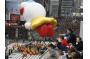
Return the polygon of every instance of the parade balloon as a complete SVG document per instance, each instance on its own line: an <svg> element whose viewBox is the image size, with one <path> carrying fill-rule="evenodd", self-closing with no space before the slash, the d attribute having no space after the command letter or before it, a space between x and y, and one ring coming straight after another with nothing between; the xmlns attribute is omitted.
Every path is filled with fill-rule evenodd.
<svg viewBox="0 0 90 59"><path fill-rule="evenodd" d="M32 29L31 28L31 23L30 22L26 22L25 24L25 28L28 30Z"/></svg>
<svg viewBox="0 0 90 59"><path fill-rule="evenodd" d="M32 19L31 23L32 27L31 25L33 31L33 29L35 29L40 26L44 24L45 24L49 23L53 25L53 27L55 27L57 23L56 19L49 17L37 16L39 17L34 17L36 18Z"/></svg>
<svg viewBox="0 0 90 59"><path fill-rule="evenodd" d="M31 21L32 19L38 16L46 16L46 12L44 7L40 4L32 0L29 1L23 2L22 2L20 6L20 12L21 20L28 21L32 22Z"/></svg>
<svg viewBox="0 0 90 59"><path fill-rule="evenodd" d="M57 23L56 19L48 17L39 16L33 19L32 20L31 25L31 29L36 31L41 37L50 37L54 36L54 32L55 34L54 29L55 28ZM39 21L38 22L38 20L39 20Z"/></svg>
<svg viewBox="0 0 90 59"><path fill-rule="evenodd" d="M41 37L50 37L54 36L54 32L53 25L48 23L46 24L45 24L37 28L36 31Z"/></svg>

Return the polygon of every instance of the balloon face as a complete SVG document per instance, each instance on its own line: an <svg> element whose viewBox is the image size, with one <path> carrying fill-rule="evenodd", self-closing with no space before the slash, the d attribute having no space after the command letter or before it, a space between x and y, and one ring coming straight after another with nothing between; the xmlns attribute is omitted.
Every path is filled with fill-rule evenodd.
<svg viewBox="0 0 90 59"><path fill-rule="evenodd" d="M40 4L33 1L34 2L25 2L21 3L20 10L20 14L24 21L30 21L30 23L32 19L38 16L46 16L46 12L44 7Z"/></svg>

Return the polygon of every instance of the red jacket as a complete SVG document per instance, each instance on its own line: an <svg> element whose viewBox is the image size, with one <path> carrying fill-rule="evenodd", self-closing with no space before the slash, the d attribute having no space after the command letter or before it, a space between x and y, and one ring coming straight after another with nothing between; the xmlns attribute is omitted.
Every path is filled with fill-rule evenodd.
<svg viewBox="0 0 90 59"><path fill-rule="evenodd" d="M63 39L61 43L63 46L68 46L69 45L67 40L65 39Z"/></svg>

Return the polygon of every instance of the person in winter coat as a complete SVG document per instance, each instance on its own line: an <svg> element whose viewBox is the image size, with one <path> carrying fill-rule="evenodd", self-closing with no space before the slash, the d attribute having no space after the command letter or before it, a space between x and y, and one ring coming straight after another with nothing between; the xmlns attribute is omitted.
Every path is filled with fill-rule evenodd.
<svg viewBox="0 0 90 59"><path fill-rule="evenodd" d="M76 46L75 46L78 51L82 51L83 49L83 42L80 37L77 37L76 42Z"/></svg>
<svg viewBox="0 0 90 59"><path fill-rule="evenodd" d="M67 32L65 36L67 37L69 43L72 43L74 46L76 43L76 36L74 32L73 33L72 29L67 29Z"/></svg>
<svg viewBox="0 0 90 59"><path fill-rule="evenodd" d="M63 54L65 53L61 50L57 50L56 55L57 55L57 59L67 59L66 55Z"/></svg>

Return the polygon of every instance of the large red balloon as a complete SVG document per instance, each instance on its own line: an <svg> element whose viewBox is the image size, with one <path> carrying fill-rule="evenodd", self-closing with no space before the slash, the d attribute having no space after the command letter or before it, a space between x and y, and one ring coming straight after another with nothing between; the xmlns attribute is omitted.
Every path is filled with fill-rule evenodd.
<svg viewBox="0 0 90 59"><path fill-rule="evenodd" d="M52 37L54 34L54 32L53 25L49 24L46 26L48 26L47 29L47 33L48 37Z"/></svg>
<svg viewBox="0 0 90 59"><path fill-rule="evenodd" d="M42 25L36 29L36 32L42 37L52 37L54 35L54 31L53 26L52 24L44 24Z"/></svg>

